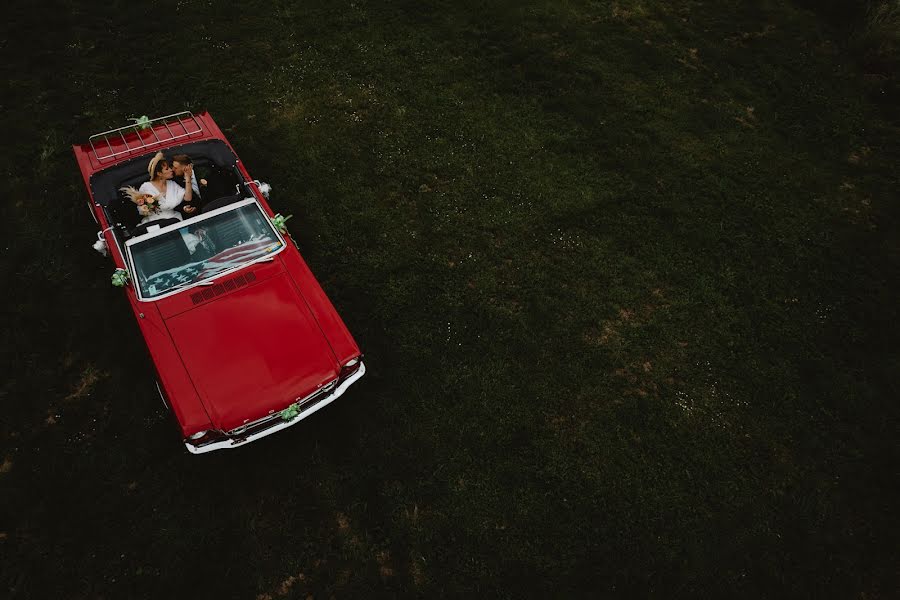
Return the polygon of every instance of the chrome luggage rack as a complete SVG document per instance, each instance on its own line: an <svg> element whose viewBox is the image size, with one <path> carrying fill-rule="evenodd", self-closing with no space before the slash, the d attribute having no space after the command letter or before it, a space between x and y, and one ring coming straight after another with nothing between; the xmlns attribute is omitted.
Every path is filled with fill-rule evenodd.
<svg viewBox="0 0 900 600"><path fill-rule="evenodd" d="M189 111L185 111L145 121L135 119L133 124L92 135L89 140L95 158L101 163L114 160L118 157L142 152L168 142L201 134L203 130L201 121Z"/></svg>

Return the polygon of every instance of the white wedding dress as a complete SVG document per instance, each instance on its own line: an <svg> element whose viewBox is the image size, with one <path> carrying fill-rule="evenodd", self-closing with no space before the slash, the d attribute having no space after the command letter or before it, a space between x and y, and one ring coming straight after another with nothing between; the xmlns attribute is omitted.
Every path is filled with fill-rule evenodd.
<svg viewBox="0 0 900 600"><path fill-rule="evenodd" d="M141 224L156 220L163 219L176 218L182 221L182 215L174 209L184 200L185 189L180 186L171 180L166 180L166 191L163 197L152 182L148 181L142 184L139 189L139 192L149 194L153 196L161 196L159 202L160 210L143 217Z"/></svg>
<svg viewBox="0 0 900 600"><path fill-rule="evenodd" d="M185 189L172 181L166 180L166 192L163 197L151 181L147 181L140 186L139 192L161 197L158 204L161 209L142 218L141 224L161 219L175 218L183 221L182 215L174 209L184 200ZM190 253L193 254L200 241L199 237L181 228L180 232Z"/></svg>

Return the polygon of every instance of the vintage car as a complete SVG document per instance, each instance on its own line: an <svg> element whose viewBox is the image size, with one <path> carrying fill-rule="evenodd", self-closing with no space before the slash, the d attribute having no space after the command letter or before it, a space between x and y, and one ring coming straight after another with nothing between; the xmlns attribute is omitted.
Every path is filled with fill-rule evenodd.
<svg viewBox="0 0 900 600"><path fill-rule="evenodd" d="M86 143L72 147L89 194L89 208L100 229L95 247L109 255L116 269L113 279L120 286L132 310L156 370L159 394L178 422L187 449L194 454L237 447L294 425L334 401L366 372L356 342L299 253L280 215L274 215L267 201L268 186L252 179L210 114L185 112L154 119L143 117L131 125L93 135ZM208 172L216 178L216 198L203 197L202 209L182 220L162 219L142 224L136 206L120 189L147 181L149 160L160 150L168 157L181 153L191 157L196 172Z"/></svg>

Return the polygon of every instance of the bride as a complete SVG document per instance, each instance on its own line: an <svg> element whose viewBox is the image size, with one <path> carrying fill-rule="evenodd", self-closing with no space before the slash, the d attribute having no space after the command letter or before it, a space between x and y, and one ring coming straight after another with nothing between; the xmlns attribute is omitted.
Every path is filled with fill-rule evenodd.
<svg viewBox="0 0 900 600"><path fill-rule="evenodd" d="M160 219L175 218L182 220L181 214L174 209L183 202L191 203L193 191L191 184L192 170L185 169L185 178L186 184L184 188L172 181L174 172L162 152L158 152L151 160L148 166L148 172L151 179L141 185L138 191L158 198L158 210L148 214L141 220L141 224ZM184 212L189 215L197 209L189 205L184 207Z"/></svg>
<svg viewBox="0 0 900 600"><path fill-rule="evenodd" d="M183 220L182 215L176 209L182 202L190 203L193 193L191 184L192 170L185 169L185 175L186 187L182 188L172 180L174 172L162 152L158 152L151 160L148 166L148 172L151 177L150 181L144 182L136 192L133 188L122 188L138 206L139 214L144 215L141 224L161 219L173 219ZM201 240L198 236L183 229L179 231L190 253L193 254ZM156 199L155 207L151 209L145 202L138 199L143 195L150 196ZM189 205L184 207L184 212L189 215L196 211L196 207Z"/></svg>

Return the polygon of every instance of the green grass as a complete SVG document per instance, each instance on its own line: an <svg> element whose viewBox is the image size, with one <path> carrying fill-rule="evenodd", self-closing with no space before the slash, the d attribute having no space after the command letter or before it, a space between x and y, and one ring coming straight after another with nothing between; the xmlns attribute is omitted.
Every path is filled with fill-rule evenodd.
<svg viewBox="0 0 900 600"><path fill-rule="evenodd" d="M620 2L497 3L251 3L239 11L217 2L161 2L152 13L127 3L11 8L2 47L5 193L0 209L3 289L0 538L3 584L12 598L468 596L888 597L895 588L898 340L897 114L861 95L863 74L813 12L780 3ZM297 427L236 452L189 457L156 396L146 353L121 292L109 286L110 264L90 250L94 231L69 145L140 114L161 115L183 109L210 110L254 176L273 183L273 208L287 215L304 255L366 354L369 374L341 400Z"/></svg>

